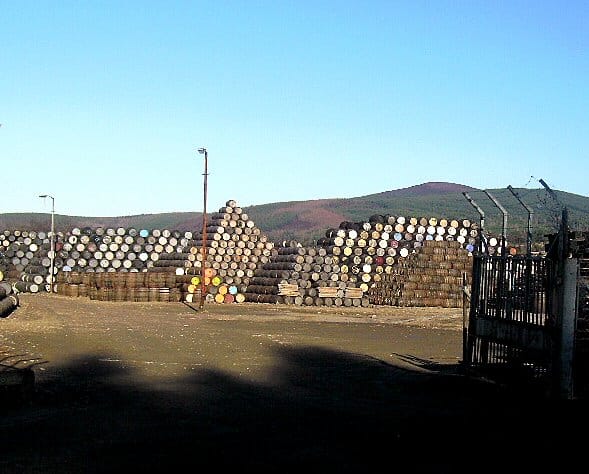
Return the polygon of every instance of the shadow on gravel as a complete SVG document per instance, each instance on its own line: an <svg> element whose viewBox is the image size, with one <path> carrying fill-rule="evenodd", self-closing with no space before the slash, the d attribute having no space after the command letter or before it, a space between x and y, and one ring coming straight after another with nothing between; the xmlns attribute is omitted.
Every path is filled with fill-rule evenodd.
<svg viewBox="0 0 589 474"><path fill-rule="evenodd" d="M532 399L489 383L464 377L455 370L449 373L409 370L362 356L313 348L281 348L276 353L278 361L269 385L255 385L224 373L204 369L155 390L133 382L133 373L101 361L106 355L89 355L55 371L60 376L37 383L31 400L26 405L3 402L0 408L0 473L204 472L214 468L245 472L337 472L371 473L376 472L477 472L548 472L554 466L564 470L585 437L572 434L579 428L586 429L588 419L585 405Z"/></svg>

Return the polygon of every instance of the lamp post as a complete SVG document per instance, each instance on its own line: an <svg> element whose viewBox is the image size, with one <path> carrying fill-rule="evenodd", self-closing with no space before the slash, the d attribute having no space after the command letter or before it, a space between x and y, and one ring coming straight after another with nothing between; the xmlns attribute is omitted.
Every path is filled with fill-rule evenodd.
<svg viewBox="0 0 589 474"><path fill-rule="evenodd" d="M53 293L54 291L55 264L55 228L54 224L55 206L55 200L53 196L46 194L38 196L41 198L51 198L52 202L51 217L51 222L50 245L50 277L48 281L50 288L50 292Z"/></svg>
<svg viewBox="0 0 589 474"><path fill-rule="evenodd" d="M206 228L207 224L207 187L208 165L208 153L206 148L202 147L198 149L198 154L204 154L203 193L203 203L202 226L202 244L201 283L201 289L200 308L202 309L204 305L206 290L205 276L207 253L206 247L207 243L207 232Z"/></svg>

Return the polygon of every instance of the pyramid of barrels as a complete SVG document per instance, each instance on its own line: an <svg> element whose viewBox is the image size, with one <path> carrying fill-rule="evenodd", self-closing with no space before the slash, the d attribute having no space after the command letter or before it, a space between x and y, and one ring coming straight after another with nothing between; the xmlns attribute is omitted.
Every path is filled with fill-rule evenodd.
<svg viewBox="0 0 589 474"><path fill-rule="evenodd" d="M187 256L193 256L193 268L197 274L191 280L195 292L199 292L199 287L204 288L206 301L214 301L220 303L244 302L247 289L258 267L269 262L275 253L275 244L268 239L242 209L234 199L227 201L225 206L207 216L206 236L202 231L196 234L187 247Z"/></svg>

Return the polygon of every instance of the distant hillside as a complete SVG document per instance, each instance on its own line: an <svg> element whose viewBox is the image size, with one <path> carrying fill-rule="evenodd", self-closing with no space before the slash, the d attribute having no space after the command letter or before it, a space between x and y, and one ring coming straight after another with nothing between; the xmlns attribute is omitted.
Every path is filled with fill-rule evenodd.
<svg viewBox="0 0 589 474"><path fill-rule="evenodd" d="M422 185L354 198L278 203L250 207L246 210L255 223L276 240L298 240L304 242L311 242L323 236L328 228L336 228L344 221L362 222L377 214L411 217L428 217L466 219L479 222L479 214L461 193L466 192L485 213L485 228L493 234L501 235L503 218L500 211L483 191L463 185L448 183L426 183ZM555 231L561 208L550 198L545 189L513 189L525 203L533 209L532 232L535 241L543 241L543 236ZM512 243L525 242L528 216L527 212L508 189L487 190L508 212L506 232L507 237ZM560 202L568 208L570 226L574 229L589 229L589 198L559 191L555 191Z"/></svg>
<svg viewBox="0 0 589 474"><path fill-rule="evenodd" d="M201 228L202 213L177 212L173 213L147 214L112 217L91 217L55 215L55 230L65 232L75 227L80 228L88 227L93 228L102 227L106 228L110 227L115 228L120 227L142 229L196 230ZM46 213L6 213L0 215L0 230L50 230L50 216Z"/></svg>
<svg viewBox="0 0 589 474"><path fill-rule="evenodd" d="M438 195L474 191L475 188L459 184L443 182L429 182L418 185L411 186L411 187L388 191L372 195L372 196L395 197L412 197Z"/></svg>
<svg viewBox="0 0 589 474"><path fill-rule="evenodd" d="M430 182L406 188L350 198L284 202L272 203L242 208L259 229L273 241L293 240L309 244L324 236L327 230L339 227L342 222L364 222L374 215L388 215L410 217L431 217L479 221L479 215L462 193L466 191L485 213L485 229L498 236L502 229L502 214L482 190L458 184L439 182ZM56 216L56 230L67 231L75 227L133 227L137 229L201 230L202 213L172 213L144 214L132 216L106 217ZM521 199L533 209L532 230L535 241L544 241L543 236L555 231L561 208L544 189L515 189ZM524 242L527 226L527 212L508 189L487 190L508 212L506 234L511 243ZM569 210L569 222L572 229L589 230L589 198L556 190L557 199ZM0 230L47 230L50 224L49 215L34 213L0 214ZM213 204L211 212L223 208L225 203L218 203L218 208Z"/></svg>

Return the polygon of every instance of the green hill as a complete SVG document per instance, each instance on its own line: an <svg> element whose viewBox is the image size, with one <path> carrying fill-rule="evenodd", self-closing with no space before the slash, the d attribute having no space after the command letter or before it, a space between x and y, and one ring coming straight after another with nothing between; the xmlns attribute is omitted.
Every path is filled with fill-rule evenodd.
<svg viewBox="0 0 589 474"><path fill-rule="evenodd" d="M365 222L375 215L388 215L410 217L430 217L479 221L479 214L464 196L465 191L485 213L484 227L491 234L500 235L502 231L503 215L490 198L481 190L453 183L426 183L412 187L351 198L280 202L242 208L259 229L273 241L295 240L304 244L310 244L324 236L328 229L338 228L343 222ZM574 230L589 230L589 197L582 196L561 191L555 191L556 200L544 189L514 189L520 198L533 210L531 228L534 242L544 242L544 236L555 232L564 206L568 209L570 227ZM112 217L89 217L56 215L56 230L66 232L75 227L121 227L141 229L166 229L184 231L197 231L201 228L202 214L198 212L167 213ZM507 188L487 190L508 212L505 233L510 244L524 243L527 230L528 213ZM0 230L48 230L50 223L48 214L28 213L0 213ZM212 206L212 211L223 208L225 203L219 203L219 207Z"/></svg>
<svg viewBox="0 0 589 474"><path fill-rule="evenodd" d="M276 240L288 240L292 239L309 242L322 237L327 229L346 221L357 222L365 221L375 214L411 217L432 217L452 219L468 219L479 223L480 217L477 211L464 196L462 191L458 192L420 193L416 191L413 195L399 195L392 192L353 198L302 202L276 203L250 207L246 210L259 227L264 230ZM513 189L524 203L532 209L531 230L535 242L543 241L544 235L555 232L564 205L568 209L570 227L575 230L589 229L589 198L560 191L555 192L562 205L558 205L547 193L544 189ZM507 212L507 224L505 230L508 240L514 243L524 243L527 234L528 212L508 189L487 190L503 207ZM470 188L467 193L484 212L484 228L494 235L500 235L503 227L503 214L483 191Z"/></svg>

